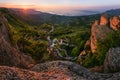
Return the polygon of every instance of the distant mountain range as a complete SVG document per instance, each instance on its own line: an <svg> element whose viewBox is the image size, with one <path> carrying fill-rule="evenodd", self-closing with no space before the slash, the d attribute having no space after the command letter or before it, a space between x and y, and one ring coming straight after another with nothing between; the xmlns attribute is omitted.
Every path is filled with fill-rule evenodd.
<svg viewBox="0 0 120 80"><path fill-rule="evenodd" d="M95 11L87 10L67 10L69 11L65 11L61 13L62 15L69 16L80 16L89 15L101 13L99 11ZM58 14L60 13L59 11Z"/></svg>
<svg viewBox="0 0 120 80"><path fill-rule="evenodd" d="M108 10L104 12L95 11L89 10L69 10L66 12L67 11L61 12L63 11L58 12L58 14L49 13L35 10L33 9L24 10L24 9L13 8L9 8L9 10L12 10L16 12L14 13L20 13L24 14L35 15L48 16L48 15L51 16L55 15L58 16L84 16L97 14L106 13L109 15L119 15L120 13L120 9L114 9ZM61 13L61 15L57 15L60 13ZM63 14L62 15L62 13L63 13Z"/></svg>
<svg viewBox="0 0 120 80"><path fill-rule="evenodd" d="M120 15L120 8L118 9L112 9L105 12L107 14L112 16L116 15Z"/></svg>
<svg viewBox="0 0 120 80"><path fill-rule="evenodd" d="M77 10L72 13L65 14L68 16L60 15L52 14L39 11L33 10L35 9L30 9L26 10L22 9L8 8L10 9L4 8L0 8L0 10L1 12L9 14L23 21L24 22L29 23L27 24L38 26L44 23L56 24L60 24L65 25L63 24L67 25L71 23L72 25L74 22L74 26L76 22L79 22L80 24L84 23L85 25L87 21L94 21L95 19L99 19L101 14L105 13L109 15L109 16L120 15L120 9L114 9L106 11L107 12L100 13L97 11L82 10L81 12L81 10ZM78 16L73 16L74 15L75 14L80 16ZM85 16L81 16L79 15L83 14ZM76 11L80 13L75 13ZM71 17L70 15L71 15L72 15ZM93 15L90 15L91 14Z"/></svg>
<svg viewBox="0 0 120 80"><path fill-rule="evenodd" d="M52 14L56 15L54 14L59 15L64 16L62 15L67 16L78 16L89 15L101 13L99 11L85 10L65 10L67 11L63 10L59 11L55 11L51 12L53 11L49 12L43 12L32 9L30 9L26 10L26 12L29 14L38 14L45 13L43 14L47 13ZM25 11L24 9L10 8L11 9L16 11L21 12Z"/></svg>

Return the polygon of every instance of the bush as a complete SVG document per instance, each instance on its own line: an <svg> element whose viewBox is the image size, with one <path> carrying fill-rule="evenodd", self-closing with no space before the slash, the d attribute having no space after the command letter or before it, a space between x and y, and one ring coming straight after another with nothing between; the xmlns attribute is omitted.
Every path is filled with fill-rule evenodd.
<svg viewBox="0 0 120 80"><path fill-rule="evenodd" d="M72 49L71 56L77 56L79 53L78 47L76 47Z"/></svg>

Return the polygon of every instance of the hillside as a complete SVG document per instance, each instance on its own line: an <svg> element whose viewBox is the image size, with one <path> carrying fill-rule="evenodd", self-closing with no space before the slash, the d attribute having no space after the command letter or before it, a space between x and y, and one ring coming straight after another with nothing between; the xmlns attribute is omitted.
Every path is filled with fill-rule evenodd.
<svg viewBox="0 0 120 80"><path fill-rule="evenodd" d="M49 24L45 23L39 26L32 26L28 24L22 20L12 13L11 12L10 10L2 8L1 11L5 16L7 19L10 26L10 37L12 44L16 47L22 52L26 54L30 54L34 59L39 61L43 61L47 59L47 60L51 60L55 59L50 57L51 54L49 54L46 48L49 47L49 41L47 39L48 36L51 36L51 41L53 41L57 38L59 41L65 39L67 39L67 43L65 40L65 42L70 45L66 46L60 45L61 48L65 48L69 54L67 55L74 56L79 55L79 53L83 48L83 46L85 42L89 37L89 30L90 32L89 26L86 26L84 22L82 25L84 26L75 26L73 22L73 26L70 24L68 24L72 26L61 25L57 24ZM53 26L54 26L54 30L51 32L49 34L49 31L51 31L52 27ZM75 46L71 47L70 46L71 44ZM82 37L85 35L86 35L86 37ZM82 44L77 44L79 42ZM76 52L72 52L75 50L76 50ZM65 56L64 54L61 55ZM71 48L71 50L68 49ZM87 36L86 34L87 32ZM60 52L62 52L61 50Z"/></svg>
<svg viewBox="0 0 120 80"><path fill-rule="evenodd" d="M75 80L119 80L120 78L120 41L120 18L118 15L114 16L110 16L105 14L101 15L99 14L88 16L81 16L76 18L74 17L67 17L72 19L74 23L69 23L68 25L64 24L64 25L59 22L59 24L53 23L55 24L49 24L45 21L42 25L37 26L37 24L33 26L33 23L32 26L29 22L25 21L24 21L27 15L33 15L40 14L40 12L37 12L33 10L27 11L32 14L30 14L24 15L27 13L24 13L20 10L13 10L4 8L0 8L0 80L12 80L10 79L18 80L30 80L28 79L35 80L50 80L48 79L55 80L68 80L66 79ZM50 15L52 14L42 13L44 15ZM95 19L100 19L98 20ZM32 20L31 23L33 22ZM102 72L100 73L97 72Z"/></svg>

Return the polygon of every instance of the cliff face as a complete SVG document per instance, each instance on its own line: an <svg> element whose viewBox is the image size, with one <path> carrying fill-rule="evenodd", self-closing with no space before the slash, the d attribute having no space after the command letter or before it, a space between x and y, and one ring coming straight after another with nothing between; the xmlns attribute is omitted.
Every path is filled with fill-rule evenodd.
<svg viewBox="0 0 120 80"><path fill-rule="evenodd" d="M20 53L20 51L19 51L13 47L10 43L9 35L8 26L9 28L7 20L0 12L0 65L15 66L26 68L29 67L27 66L33 63L32 57L31 59L29 56L26 56ZM26 60L27 59L29 60Z"/></svg>
<svg viewBox="0 0 120 80"><path fill-rule="evenodd" d="M108 25L109 25L108 22L109 22L107 17L108 16L104 15L102 17L101 15L100 24L98 21L94 21L96 22L92 25L91 34L91 39L90 37L91 42L90 45L92 53L94 53L96 49L97 45L97 41L104 39L112 30Z"/></svg>
<svg viewBox="0 0 120 80"><path fill-rule="evenodd" d="M93 52L91 53L95 53L97 46L97 41L104 39L105 39L108 34L114 31L118 31L120 28L120 18L117 16L113 16L115 17L110 18L110 21L107 16L108 15L102 15L99 22L97 19L93 24L91 30L91 36L89 41L90 41L88 45L88 41L86 42L88 46L89 44L90 48L92 49L89 49ZM79 54L82 55L86 55L87 53L86 49L86 45L85 43L84 51Z"/></svg>

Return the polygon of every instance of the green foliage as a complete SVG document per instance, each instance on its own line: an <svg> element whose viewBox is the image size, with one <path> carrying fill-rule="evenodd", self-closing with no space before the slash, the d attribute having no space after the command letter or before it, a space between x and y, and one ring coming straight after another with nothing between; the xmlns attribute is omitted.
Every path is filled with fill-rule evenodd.
<svg viewBox="0 0 120 80"><path fill-rule="evenodd" d="M9 23L9 34L10 40L12 44L12 45L16 46L17 44L17 42L19 39L20 38L18 32L14 29L16 28L12 27Z"/></svg>
<svg viewBox="0 0 120 80"><path fill-rule="evenodd" d="M98 63L98 62L95 55L93 54L91 53L93 52L88 52L88 55L87 55L85 60L82 60L81 58L82 65L86 67L92 67L99 64Z"/></svg>
<svg viewBox="0 0 120 80"><path fill-rule="evenodd" d="M75 36L72 36L72 42L73 40L72 44L73 42L76 46L77 44L78 52L79 54L84 48L84 46L87 40L89 39L90 35L89 30L85 31L84 32L82 31L81 31L75 34Z"/></svg>
<svg viewBox="0 0 120 80"><path fill-rule="evenodd" d="M51 54L45 53L44 54L42 58L42 61L47 61L52 60L51 56L49 55Z"/></svg>
<svg viewBox="0 0 120 80"><path fill-rule="evenodd" d="M47 30L50 25L48 25L48 28L46 23L46 26L43 26L42 24L42 29L39 29L39 27L31 27L26 25L22 25L26 27L13 27L14 25L13 23L13 26L9 24L9 34L12 45L14 45L14 46L19 48L20 51L24 53L29 55L30 54L33 59L39 62L40 61L47 60L51 59L49 55L48 54L47 49L46 51L48 44L46 40L47 33L42 30L43 29L45 29L47 27ZM16 25L19 26L21 25ZM46 54L46 58L45 56Z"/></svg>
<svg viewBox="0 0 120 80"><path fill-rule="evenodd" d="M46 15L43 20L41 16L37 16L31 15L33 16L29 15L25 16L24 14L20 13L11 12L10 10L4 8L0 8L0 12L4 14L4 15L7 19L9 24L9 34L11 42L14 46L15 47L16 47L22 52L26 54L30 54L36 61L39 61L52 60L46 49L47 49L48 45L48 43L47 39L48 33L52 28L53 25L55 29L51 34L51 39L57 38L58 40L65 37L69 37L71 39L69 43L75 45L75 47L71 47L67 46L68 47L62 47L67 50L68 54L71 56L78 56L80 52L81 50L82 52L85 42L89 39L90 33L90 29L88 25L89 21L90 20L84 20L88 18L80 18L80 19L76 17L58 16L56 15L49 17L50 19L47 20L47 15ZM27 24L36 24L35 26L31 26ZM42 25L39 25L40 24Z"/></svg>
<svg viewBox="0 0 120 80"><path fill-rule="evenodd" d="M88 54L85 60L83 61L82 61L84 66L87 67L91 67L96 66L103 65L106 54L109 49L115 47L119 47L120 45L120 32L113 32L109 34L105 39L101 40L98 41L97 46L96 52L93 54L92 53L88 53Z"/></svg>
<svg viewBox="0 0 120 80"><path fill-rule="evenodd" d="M119 47L120 45L120 32L113 32L109 34L106 38L106 39L99 41L97 45L96 56L97 59L99 63L99 65L102 65L104 61L105 57L106 54L109 49L115 47Z"/></svg>
<svg viewBox="0 0 120 80"><path fill-rule="evenodd" d="M77 56L79 54L79 50L78 47L76 47L72 49L71 56Z"/></svg>

